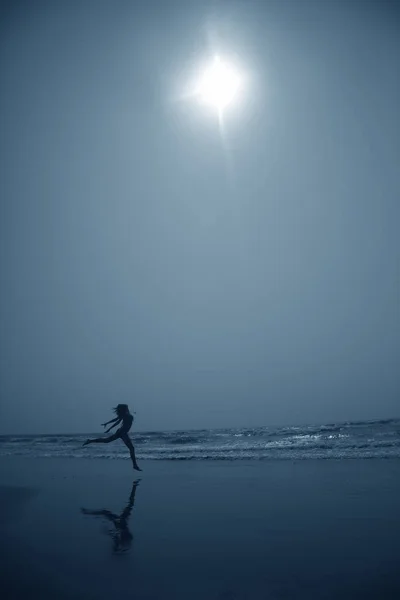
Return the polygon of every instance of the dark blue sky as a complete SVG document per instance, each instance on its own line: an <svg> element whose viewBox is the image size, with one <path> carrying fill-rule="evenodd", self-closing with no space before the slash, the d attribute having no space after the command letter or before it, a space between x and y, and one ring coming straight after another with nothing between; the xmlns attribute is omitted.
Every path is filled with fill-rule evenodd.
<svg viewBox="0 0 400 600"><path fill-rule="evenodd" d="M87 1L3 2L1 10L1 295L0 432L94 431L116 402L127 402L136 408L139 429L189 428L317 422L399 416L400 362L399 278L400 158L400 8L397 2L296 0L229 2L171 1ZM190 72L214 50L235 59L249 76L243 101L226 116L226 139L222 142L215 116L190 101L174 101Z"/></svg>

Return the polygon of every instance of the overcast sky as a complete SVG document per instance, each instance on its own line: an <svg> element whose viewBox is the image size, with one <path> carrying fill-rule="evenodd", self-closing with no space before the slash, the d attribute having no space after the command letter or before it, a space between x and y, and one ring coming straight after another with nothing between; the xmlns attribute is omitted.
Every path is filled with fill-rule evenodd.
<svg viewBox="0 0 400 600"><path fill-rule="evenodd" d="M143 430L310 423L400 416L399 224L400 220L400 6L394 1L249 0L238 2L187 0L106 0L1 2L1 266L1 380L0 433L96 431L115 403L126 402L136 410L137 428ZM178 97L193 70L216 51L235 61L247 76L241 99L226 115L223 139L214 112Z"/></svg>

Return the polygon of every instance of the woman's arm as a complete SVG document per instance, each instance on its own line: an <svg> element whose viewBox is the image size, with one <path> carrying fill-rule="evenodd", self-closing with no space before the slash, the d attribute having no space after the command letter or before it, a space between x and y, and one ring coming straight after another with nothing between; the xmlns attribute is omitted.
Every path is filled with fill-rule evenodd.
<svg viewBox="0 0 400 600"><path fill-rule="evenodd" d="M102 424L103 428L104 427L111 423L115 423L121 419L118 417L116 417L116 418Z"/></svg>
<svg viewBox="0 0 400 600"><path fill-rule="evenodd" d="M107 433L122 421L122 419L121 418L117 418L115 423L108 428L105 433Z"/></svg>

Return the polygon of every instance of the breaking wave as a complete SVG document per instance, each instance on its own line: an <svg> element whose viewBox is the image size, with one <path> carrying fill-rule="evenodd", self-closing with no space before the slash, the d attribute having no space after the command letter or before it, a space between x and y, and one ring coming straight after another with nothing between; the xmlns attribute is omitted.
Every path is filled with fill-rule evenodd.
<svg viewBox="0 0 400 600"><path fill-rule="evenodd" d="M139 459L164 460L288 460L374 458L400 458L400 419L385 419L376 421L333 423L316 426L270 428L266 427L191 431L137 432L132 435ZM80 459L100 459L121 460L129 458L129 454L123 444L118 441L107 446L95 445L85 448L81 447L88 434L17 436L0 436L0 456L58 457Z"/></svg>

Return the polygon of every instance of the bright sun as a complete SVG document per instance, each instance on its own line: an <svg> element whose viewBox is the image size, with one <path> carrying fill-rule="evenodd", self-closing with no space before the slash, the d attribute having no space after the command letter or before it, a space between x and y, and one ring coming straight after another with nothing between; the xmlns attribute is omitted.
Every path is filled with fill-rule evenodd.
<svg viewBox="0 0 400 600"><path fill-rule="evenodd" d="M235 70L230 65L225 63L216 55L212 64L205 70L200 79L197 89L197 95L201 101L214 107L221 113L232 101L236 95L239 89L241 81L239 76Z"/></svg>

